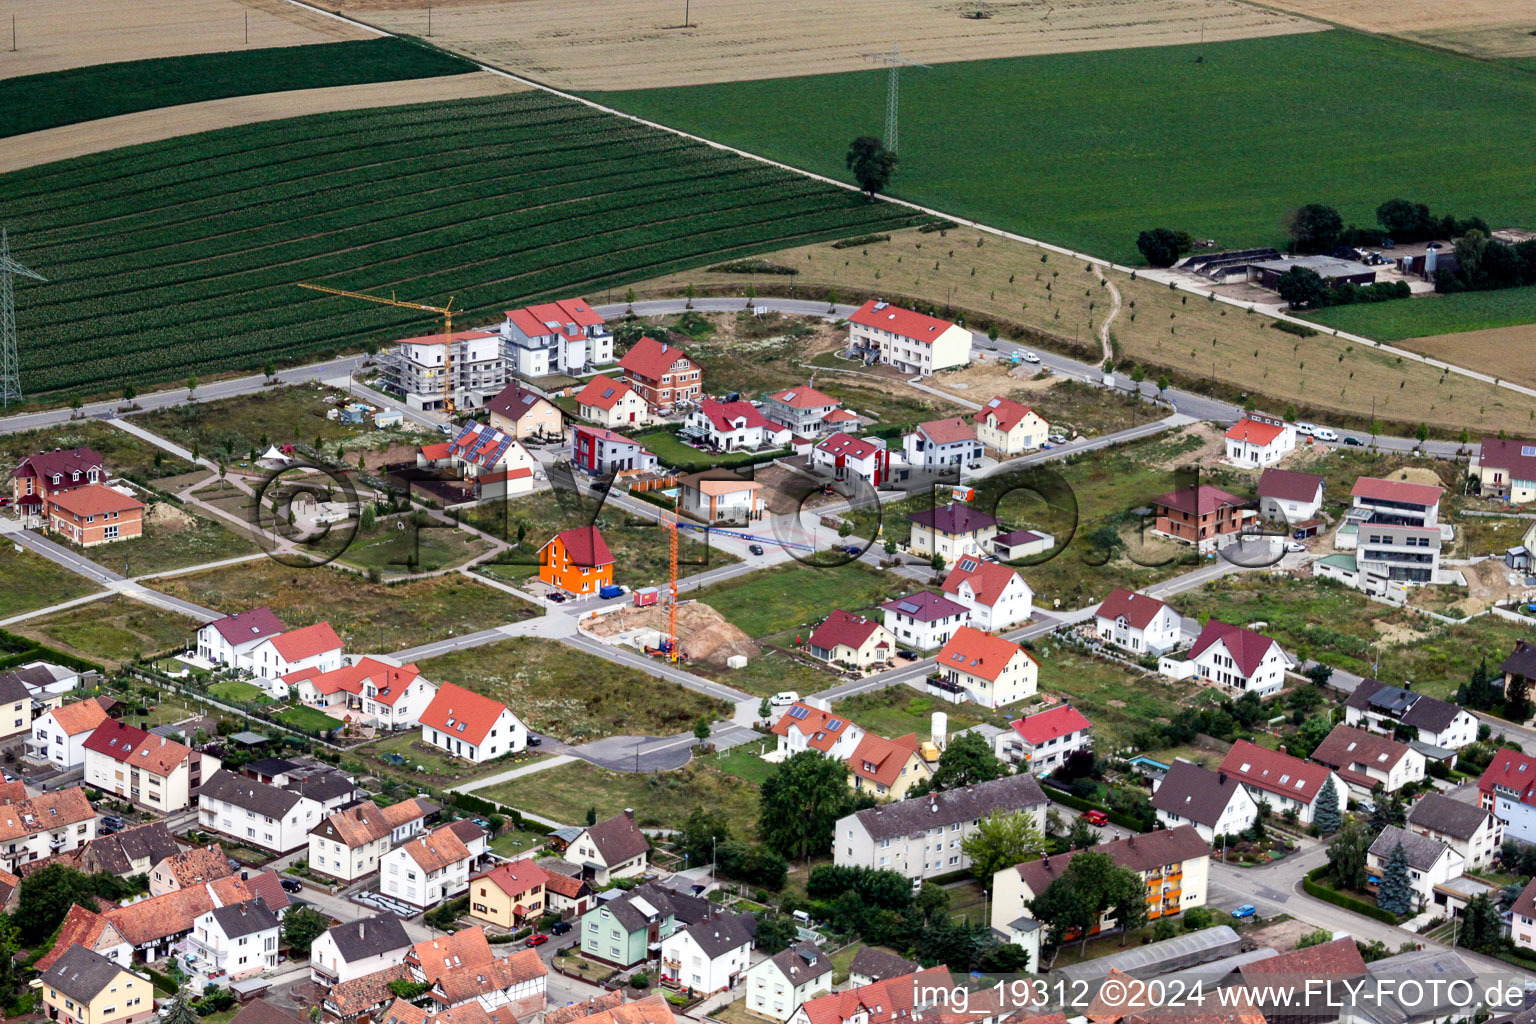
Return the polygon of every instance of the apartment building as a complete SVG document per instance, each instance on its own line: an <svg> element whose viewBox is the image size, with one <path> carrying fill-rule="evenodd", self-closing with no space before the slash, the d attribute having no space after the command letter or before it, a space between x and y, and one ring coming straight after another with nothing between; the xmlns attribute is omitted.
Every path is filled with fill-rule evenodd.
<svg viewBox="0 0 1536 1024"><path fill-rule="evenodd" d="M877 300L870 300L848 318L850 353L870 363L877 362L894 367L902 372L925 376L940 370L969 364L972 340L970 331L953 323Z"/></svg>
<svg viewBox="0 0 1536 1024"><path fill-rule="evenodd" d="M219 771L221 763L216 757L195 751L184 745L119 721L108 719L100 724L83 743L85 783L155 812L170 813L194 806L205 779Z"/></svg>
<svg viewBox="0 0 1536 1024"><path fill-rule="evenodd" d="M503 351L510 368L522 377L535 378L558 373L577 375L614 360L614 337L605 322L583 298L572 298L507 311L499 332Z"/></svg>
<svg viewBox="0 0 1536 1024"><path fill-rule="evenodd" d="M480 330L457 331L450 335L437 334L406 339L396 344L380 361L384 386L402 395L408 407L425 410L442 410L449 399L457 409L479 407L506 385L508 363L502 352L502 340L496 333Z"/></svg>

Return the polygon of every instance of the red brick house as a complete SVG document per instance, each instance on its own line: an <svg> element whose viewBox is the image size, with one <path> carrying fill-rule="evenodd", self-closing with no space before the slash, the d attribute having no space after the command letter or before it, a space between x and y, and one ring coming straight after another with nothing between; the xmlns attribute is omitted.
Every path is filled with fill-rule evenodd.
<svg viewBox="0 0 1536 1024"><path fill-rule="evenodd" d="M629 384L653 410L665 412L678 403L697 399L701 395L702 369L680 349L650 337L642 337L619 362L625 383Z"/></svg>
<svg viewBox="0 0 1536 1024"><path fill-rule="evenodd" d="M142 536L144 504L135 498L103 485L91 485L50 495L48 527L51 531L85 547Z"/></svg>
<svg viewBox="0 0 1536 1024"><path fill-rule="evenodd" d="M1152 502L1155 518L1154 532L1182 543L1195 545L1202 551L1223 546L1233 540L1251 515L1250 502L1214 486L1198 485L1158 496Z"/></svg>
<svg viewBox="0 0 1536 1024"><path fill-rule="evenodd" d="M90 448L73 448L42 452L22 459L12 473L14 503L21 514L47 517L49 503L52 495L86 486L105 483L107 476L102 455Z"/></svg>

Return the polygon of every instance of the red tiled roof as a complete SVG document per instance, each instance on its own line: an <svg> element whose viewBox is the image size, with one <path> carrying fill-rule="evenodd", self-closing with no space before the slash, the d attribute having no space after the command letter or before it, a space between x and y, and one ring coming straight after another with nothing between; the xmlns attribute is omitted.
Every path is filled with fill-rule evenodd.
<svg viewBox="0 0 1536 1024"><path fill-rule="evenodd" d="M367 699L392 707L420 674L419 668L413 663L403 666L394 666L366 655L354 664L328 672L316 673L309 668L284 675L283 680L291 685L307 679L319 694L326 695L341 691L359 695L363 695L365 682L371 682L377 691Z"/></svg>
<svg viewBox="0 0 1536 1024"><path fill-rule="evenodd" d="M775 735L787 736L793 728L808 736L807 745L812 748L824 752L831 749L835 742L854 725L845 718L798 701L774 724L771 730Z"/></svg>
<svg viewBox="0 0 1536 1024"><path fill-rule="evenodd" d="M1216 487L1207 485L1197 485L1192 487L1166 493L1154 499L1155 505L1195 515L1207 515L1224 506L1240 507L1247 504L1247 500Z"/></svg>
<svg viewBox="0 0 1536 1024"><path fill-rule="evenodd" d="M58 935L52 947L34 965L39 972L46 972L68 949L78 945L95 951L97 942L110 926L103 915L72 903L59 929Z"/></svg>
<svg viewBox="0 0 1536 1024"><path fill-rule="evenodd" d="M1309 502L1318 497L1320 486L1325 482L1321 475L1296 471L1270 468L1264 471L1257 486L1257 494L1261 497L1305 502Z"/></svg>
<svg viewBox="0 0 1536 1024"><path fill-rule="evenodd" d="M1096 611L1096 617L1105 618L1113 621L1123 615L1132 628L1145 629L1167 604L1161 600L1142 594L1138 594L1121 587L1115 587Z"/></svg>
<svg viewBox="0 0 1536 1024"><path fill-rule="evenodd" d="M489 332L478 330L455 331L450 337L439 333L399 340L396 344L425 345L442 345L446 337L450 338L452 342L457 342L474 339L494 337L495 335Z"/></svg>
<svg viewBox="0 0 1536 1024"><path fill-rule="evenodd" d="M1353 938L1343 937L1331 941L1295 950L1262 960L1242 965L1239 970L1246 980L1250 975L1266 976L1285 975L1302 978L1326 974L1363 975L1367 972L1366 964Z"/></svg>
<svg viewBox="0 0 1536 1024"><path fill-rule="evenodd" d="M1359 477L1352 488L1351 496L1360 498L1395 501L1426 506L1432 506L1438 503L1445 490L1442 487L1368 477Z"/></svg>
<svg viewBox="0 0 1536 1024"><path fill-rule="evenodd" d="M94 698L56 708L49 712L66 735L72 736L93 730L108 718L107 714L98 699Z"/></svg>
<svg viewBox="0 0 1536 1024"><path fill-rule="evenodd" d="M1536 757L1506 748L1499 748L1479 779L1478 786L1481 793L1493 794L1495 787L1511 792L1514 799L1521 803L1536 806Z"/></svg>
<svg viewBox="0 0 1536 1024"><path fill-rule="evenodd" d="M436 694L420 718L421 723L438 731L478 746L503 712L509 710L500 702L447 682L441 684Z"/></svg>
<svg viewBox="0 0 1536 1024"><path fill-rule="evenodd" d="M100 484L84 486L70 491L56 492L51 499L56 506L77 516L101 515L112 512L122 512L145 508L144 503L133 497L109 487Z"/></svg>
<svg viewBox="0 0 1536 1024"><path fill-rule="evenodd" d="M862 1015L868 1024L891 1024L912 1019L917 991L950 987L949 972L945 967L934 967L917 973L878 981L871 984L813 998L800 1005L811 1024L843 1024Z"/></svg>
<svg viewBox="0 0 1536 1024"><path fill-rule="evenodd" d="M1034 661L1032 656L1019 645L1000 637L985 633L970 626L960 626L936 658L937 667L950 669L995 682L1012 659L1019 654Z"/></svg>
<svg viewBox="0 0 1536 1024"><path fill-rule="evenodd" d="M23 457L12 475L17 476L26 476L34 473L42 477L61 476L67 481L73 472L79 472L84 479L90 468L104 469L104 457L93 449L83 447L43 452Z"/></svg>
<svg viewBox="0 0 1536 1024"><path fill-rule="evenodd" d="M871 733L867 733L861 740L850 757L848 764L849 770L855 775L866 778L888 788L898 781L904 768L919 749L919 742L914 733L892 740Z"/></svg>
<svg viewBox="0 0 1536 1024"><path fill-rule="evenodd" d="M1220 770L1236 777L1244 783L1309 804L1316 797L1331 771L1325 766L1306 762L1291 755L1268 749L1245 740L1237 740L1221 763Z"/></svg>
<svg viewBox="0 0 1536 1024"><path fill-rule="evenodd" d="M440 461L446 459L450 456L453 444L450 440L424 446L419 449L421 457L428 461Z"/></svg>
<svg viewBox="0 0 1536 1024"><path fill-rule="evenodd" d="M1225 438L1242 441L1262 447L1268 445L1284 434L1286 426L1254 420L1244 417L1226 431Z"/></svg>
<svg viewBox="0 0 1536 1024"><path fill-rule="evenodd" d="M838 423L858 419L857 414L845 409L837 408L826 414L823 418L823 422L830 423Z"/></svg>
<svg viewBox="0 0 1536 1024"><path fill-rule="evenodd" d="M1387 736L1351 727L1341 723L1334 728L1313 751L1311 758L1319 763L1339 769L1353 769L1358 763L1388 773L1412 749L1405 743L1400 743Z"/></svg>
<svg viewBox="0 0 1536 1024"><path fill-rule="evenodd" d="M916 429L936 444L944 444L962 442L968 440L976 440L976 435L972 426L962 418L957 416L943 419L919 423Z"/></svg>
<svg viewBox="0 0 1536 1024"><path fill-rule="evenodd" d="M547 885L551 876L530 857L501 864L489 871L473 877L469 880L471 885L478 881L484 881L494 885L510 897L517 897L538 887Z"/></svg>
<svg viewBox="0 0 1536 1024"><path fill-rule="evenodd" d="M546 548L556 540L560 541L572 562L578 566L591 568L612 564L616 561L598 529L594 525L564 530L544 546Z"/></svg>
<svg viewBox="0 0 1536 1024"><path fill-rule="evenodd" d="M555 334L570 337L574 336L566 330L567 324L575 324L578 328L602 325L606 322L590 306L583 298L572 298L506 311L506 318L527 336L540 337Z"/></svg>
<svg viewBox="0 0 1536 1024"><path fill-rule="evenodd" d="M1257 670L1271 647L1275 645L1275 640L1261 634L1211 618L1206 624L1190 649L1188 657L1193 660L1218 641L1222 643L1236 664L1237 668L1244 677L1249 677Z"/></svg>
<svg viewBox="0 0 1536 1024"><path fill-rule="evenodd" d="M423 836L413 839L400 847L427 875L451 865L468 860L473 856L467 847L450 826L444 825Z"/></svg>
<svg viewBox="0 0 1536 1024"><path fill-rule="evenodd" d="M843 432L838 432L831 435L816 445L816 449L835 456L842 456L858 460L865 460L882 447L868 438L858 438Z"/></svg>
<svg viewBox="0 0 1536 1024"><path fill-rule="evenodd" d="M117 761L139 767L161 776L168 775L194 754L189 747L119 721L108 719L95 729L83 744L84 749L105 755Z"/></svg>
<svg viewBox="0 0 1536 1024"><path fill-rule="evenodd" d="M876 300L869 300L857 311L848 318L851 323L882 330L914 340L930 343L954 325L953 323L900 307L888 304L878 310Z"/></svg>
<svg viewBox="0 0 1536 1024"><path fill-rule="evenodd" d="M134 946L142 946L159 939L190 930L197 917L216 906L225 906L250 900L254 896L244 881L233 875L210 883L173 891L121 907L109 908L103 913L107 920Z"/></svg>
<svg viewBox="0 0 1536 1024"><path fill-rule="evenodd" d="M1514 439L1484 438L1480 445L1478 461L1480 466L1504 470L1512 480L1536 480L1536 443Z"/></svg>
<svg viewBox="0 0 1536 1024"><path fill-rule="evenodd" d="M1031 407L1001 396L994 396L973 416L976 423L985 423L989 417L996 417L998 429L1010 431L1032 411Z"/></svg>
<svg viewBox="0 0 1536 1024"><path fill-rule="evenodd" d="M1039 746L1053 739L1091 728L1091 722L1071 705L1063 704L1054 708L1010 722L1011 726L1021 737L1034 746Z"/></svg>
<svg viewBox="0 0 1536 1024"><path fill-rule="evenodd" d="M668 373L678 360L688 358L682 349L647 336L641 338L625 355L619 362L620 367L625 371L649 380L659 380Z"/></svg>
<svg viewBox="0 0 1536 1024"><path fill-rule="evenodd" d="M283 633L270 640L279 655L289 662L299 661L333 650L340 650L342 642L328 622L322 622Z"/></svg>
<svg viewBox="0 0 1536 1024"><path fill-rule="evenodd" d="M859 650L871 635L882 628L880 624L870 619L841 610L834 610L810 637L809 645L829 650L840 645Z"/></svg>
<svg viewBox="0 0 1536 1024"><path fill-rule="evenodd" d="M613 430L602 427L581 424L574 427L575 434L586 434L610 442L638 446L638 442Z"/></svg>
<svg viewBox="0 0 1536 1024"><path fill-rule="evenodd" d="M961 584L968 582L978 604L990 607L1000 599L1009 585L1019 575L1007 565L965 556L957 560L956 564L942 584L943 592L958 595Z"/></svg>
<svg viewBox="0 0 1536 1024"><path fill-rule="evenodd" d="M577 394L575 399L578 405L599 408L607 411L624 399L624 395L633 391L626 383L598 374L590 383Z"/></svg>
<svg viewBox="0 0 1536 1024"><path fill-rule="evenodd" d="M699 403L699 410L718 431L729 432L738 429L766 429L775 433L781 432L787 429L766 419L757 408L747 401L723 402L712 399L705 399Z"/></svg>
<svg viewBox="0 0 1536 1024"><path fill-rule="evenodd" d="M840 405L838 400L809 386L789 389L770 395L767 398L795 409L810 409Z"/></svg>

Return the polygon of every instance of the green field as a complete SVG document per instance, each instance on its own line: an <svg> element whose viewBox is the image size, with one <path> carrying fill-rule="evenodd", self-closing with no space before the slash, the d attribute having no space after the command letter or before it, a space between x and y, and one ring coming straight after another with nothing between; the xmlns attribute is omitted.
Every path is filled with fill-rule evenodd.
<svg viewBox="0 0 1536 1024"><path fill-rule="evenodd" d="M1536 321L1536 285L1508 289L1440 295L1407 301L1340 306L1306 314L1307 318L1331 328L1387 342L1419 337L1520 325Z"/></svg>
<svg viewBox="0 0 1536 1024"><path fill-rule="evenodd" d="M463 74L476 70L472 62L402 38L386 38L224 52L100 64L0 80L0 137L162 107L252 94Z"/></svg>
<svg viewBox="0 0 1536 1024"><path fill-rule="evenodd" d="M972 219L1139 265L1135 243L1138 231L1161 224L1232 248L1281 243L1283 214L1309 201L1334 204L1347 221L1372 226L1377 205L1399 195L1496 224L1524 223L1536 199L1536 181L1527 174L1536 78L1524 71L1344 30L1191 46L1134 48L989 61L945 63L901 75L901 161L892 194ZM843 159L854 136L882 133L888 72L878 71L600 94L606 104L820 173L851 181ZM1404 86L1415 80L1436 82L1431 98Z"/></svg>
<svg viewBox="0 0 1536 1024"><path fill-rule="evenodd" d="M686 593L688 597L711 605L733 624L755 639L803 626L812 631L834 608L855 612L912 590L910 581L874 570L860 563L832 567L810 566L796 562L747 574Z"/></svg>
<svg viewBox="0 0 1536 1024"><path fill-rule="evenodd" d="M145 480L188 472L194 467L145 440L98 420L80 420L44 428L0 435L0 460L12 468L25 456L58 448L89 447L101 455L110 474Z"/></svg>
<svg viewBox="0 0 1536 1024"><path fill-rule="evenodd" d="M138 657L183 647L193 639L199 623L188 617L121 596L116 596L80 605L12 625L11 631L87 659L108 664L128 662Z"/></svg>
<svg viewBox="0 0 1536 1024"><path fill-rule="evenodd" d="M64 161L0 176L13 253L50 281L20 285L17 299L23 378L29 394L178 380L189 371L255 370L266 361L304 359L440 328L440 321L416 312L299 290L306 281L440 305L451 298L466 323L531 298L580 292L739 255L908 223L916 215L532 90L484 99L346 112L255 124Z"/></svg>
<svg viewBox="0 0 1536 1024"><path fill-rule="evenodd" d="M27 549L18 550L12 545L0 546L0 619L85 596L102 589L83 577Z"/></svg>

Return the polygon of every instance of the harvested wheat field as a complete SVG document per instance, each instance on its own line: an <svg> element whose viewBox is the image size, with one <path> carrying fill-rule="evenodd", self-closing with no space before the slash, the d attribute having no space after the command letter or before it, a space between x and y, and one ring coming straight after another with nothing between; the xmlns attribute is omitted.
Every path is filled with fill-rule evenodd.
<svg viewBox="0 0 1536 1024"><path fill-rule="evenodd" d="M99 0L51 0L46 4L28 0L0 0L0 20L9 28L11 14L16 16L17 51L0 53L0 77L9 78L104 63L232 50L322 43L340 40L373 38L373 34L280 0L136 0L104 3ZM247 16L249 20L249 43L246 39Z"/></svg>
<svg viewBox="0 0 1536 1024"><path fill-rule="evenodd" d="M166 107L79 123L13 137L0 153L0 173L107 150L256 122L330 112L469 98L516 91L526 88L509 79L482 71L465 75L269 93Z"/></svg>
<svg viewBox="0 0 1536 1024"><path fill-rule="evenodd" d="M1408 339L1394 344L1398 347L1490 374L1515 383L1536 387L1536 324L1522 325Z"/></svg>
<svg viewBox="0 0 1536 1024"><path fill-rule="evenodd" d="M888 51L899 40L904 57L928 63L1197 42L1203 25L1208 42L1312 31L1324 27L1288 14L1225 0L1068 0L1054 3L982 0L985 18L968 17L977 9L977 0L869 0L853 5L837 0L703 0L691 4L688 28L682 28L683 3L660 5L648 0L588 0L575 4L552 0L436 0L432 5L433 41L461 53L569 90L599 90L678 86L868 69L871 65L860 51ZM427 15L424 0L347 0L340 10L391 31L425 35Z"/></svg>
<svg viewBox="0 0 1536 1024"><path fill-rule="evenodd" d="M695 601L678 604L678 634L680 646L691 661L723 665L730 656L740 655L755 659L762 651L746 633L723 618L712 606ZM584 628L603 638L634 629L653 629L665 633L668 626L666 611L661 605L645 608L628 608L583 622Z"/></svg>
<svg viewBox="0 0 1536 1024"><path fill-rule="evenodd" d="M1536 0L1397 0L1391 4L1375 0L1266 0L1267 5L1300 15L1363 30L1394 35L1483 57L1506 58L1536 55Z"/></svg>

